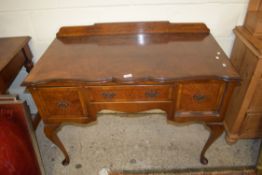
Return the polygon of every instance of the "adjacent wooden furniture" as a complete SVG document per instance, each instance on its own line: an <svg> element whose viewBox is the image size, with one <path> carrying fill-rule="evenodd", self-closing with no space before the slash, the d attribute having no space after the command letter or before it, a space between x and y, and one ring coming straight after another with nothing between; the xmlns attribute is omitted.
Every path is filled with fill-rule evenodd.
<svg viewBox="0 0 262 175"><path fill-rule="evenodd" d="M32 60L32 56L28 43L30 39L30 37L11 37L7 38L0 38L0 94L1 94L5 93L19 72L23 65L26 67L27 72L29 72L33 66Z"/></svg>
<svg viewBox="0 0 262 175"><path fill-rule="evenodd" d="M6 94L7 89L8 89L19 72L24 65L27 70L28 74L33 67L32 57L33 58L31 51L28 44L30 40L30 36L26 36L22 37L14 37L0 38L0 94ZM33 121L34 129L36 129L41 119L38 114L36 114Z"/></svg>
<svg viewBox="0 0 262 175"><path fill-rule="evenodd" d="M65 156L64 165L69 163L69 157L62 143L57 136L57 131L61 124L69 122L88 123L95 121L97 112L103 109L108 109L126 112L138 112L156 108L161 109L167 113L167 120L177 122L203 122L210 130L210 136L201 152L200 159L204 165L208 162L204 155L208 147L224 132L223 121L229 100L234 88L239 82L239 76L232 66L226 55L209 32L205 24L197 23L174 24L167 22L139 22L137 23L116 23L96 24L92 26L68 27L62 27L57 34L56 38L23 83L32 94L44 123L44 131L47 137L62 150Z"/></svg>
<svg viewBox="0 0 262 175"><path fill-rule="evenodd" d="M259 39L253 36L243 27L238 27L234 30L236 35L236 39L232 53L231 59L234 66L240 73L242 79L241 86L237 87L230 102L229 109L226 115L225 124L227 131L227 140L230 142L234 142L241 138L255 138L262 137L262 58L262 51L262 40Z"/></svg>
<svg viewBox="0 0 262 175"><path fill-rule="evenodd" d="M231 59L233 64L237 70L240 74L242 81L241 86L237 87L230 102L229 109L226 115L225 122L227 133L227 140L230 142L234 142L241 138L262 138L262 40L259 33L262 32L262 28L259 27L262 19L261 12L260 12L262 1L251 0L249 6L249 12L248 10L246 21L243 27L237 27L234 31L236 35L236 38L232 52ZM258 16L251 18L250 14L254 14L255 12ZM258 23L251 23L254 19ZM249 29L253 26L256 30ZM253 10L257 9L258 11Z"/></svg>
<svg viewBox="0 0 262 175"><path fill-rule="evenodd" d="M260 0L250 0L249 3L249 5L247 11L246 18L244 23L244 27L251 33L251 35L258 37L261 37L262 35L262 1Z"/></svg>

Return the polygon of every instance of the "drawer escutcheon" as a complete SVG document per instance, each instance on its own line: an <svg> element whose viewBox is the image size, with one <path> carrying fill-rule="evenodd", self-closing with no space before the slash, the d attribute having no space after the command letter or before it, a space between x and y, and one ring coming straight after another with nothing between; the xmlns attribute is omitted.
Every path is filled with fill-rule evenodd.
<svg viewBox="0 0 262 175"><path fill-rule="evenodd" d="M158 92L155 90L150 90L145 92L145 96L149 98L157 98L155 97L159 96L159 92Z"/></svg>
<svg viewBox="0 0 262 175"><path fill-rule="evenodd" d="M68 108L69 104L69 102L64 100L59 101L57 102L57 106L61 109L65 109Z"/></svg>
<svg viewBox="0 0 262 175"><path fill-rule="evenodd" d="M207 98L207 96L200 94L195 94L194 96L193 94L193 99L198 102L202 102L206 100Z"/></svg>
<svg viewBox="0 0 262 175"><path fill-rule="evenodd" d="M116 93L112 92L103 92L102 95L105 99L109 100L113 99L116 95Z"/></svg>

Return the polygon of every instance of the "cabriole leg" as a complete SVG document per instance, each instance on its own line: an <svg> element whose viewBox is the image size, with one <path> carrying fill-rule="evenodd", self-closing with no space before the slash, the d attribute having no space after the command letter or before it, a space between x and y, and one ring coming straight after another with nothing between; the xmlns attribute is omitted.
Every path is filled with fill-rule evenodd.
<svg viewBox="0 0 262 175"><path fill-rule="evenodd" d="M206 124L206 125L209 129L210 130L210 134L208 139L203 148L201 152L200 158L200 162L205 165L208 164L208 160L205 156L205 154L207 150L214 142L215 141L221 136L224 130L224 126L221 124Z"/></svg>
<svg viewBox="0 0 262 175"><path fill-rule="evenodd" d="M57 130L59 129L60 125L61 124L45 124L44 128L44 132L47 137L62 151L65 157L65 158L62 162L63 165L68 165L70 161L69 156L63 144L57 135Z"/></svg>

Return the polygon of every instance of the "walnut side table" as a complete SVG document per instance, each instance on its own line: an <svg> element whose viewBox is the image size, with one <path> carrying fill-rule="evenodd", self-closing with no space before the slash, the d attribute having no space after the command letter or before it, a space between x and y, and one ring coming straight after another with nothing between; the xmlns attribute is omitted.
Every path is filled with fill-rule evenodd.
<svg viewBox="0 0 262 175"><path fill-rule="evenodd" d="M88 123L96 121L98 112L103 109L107 109L126 112L138 112L157 108L166 112L167 120L175 122L202 122L210 129L210 135L200 155L200 161L204 164L209 163L204 155L209 146L224 132L223 122L228 103L234 88L239 82L239 76L232 66L230 62L211 34L205 24L199 23L192 23L174 24L167 22L138 22L136 23L114 23L96 24L92 26L68 27L62 27L46 52L38 62L23 83L32 94L44 123L44 132L49 139L60 148L65 157L63 165L69 164L69 157L66 150L57 135L57 131L62 123Z"/></svg>

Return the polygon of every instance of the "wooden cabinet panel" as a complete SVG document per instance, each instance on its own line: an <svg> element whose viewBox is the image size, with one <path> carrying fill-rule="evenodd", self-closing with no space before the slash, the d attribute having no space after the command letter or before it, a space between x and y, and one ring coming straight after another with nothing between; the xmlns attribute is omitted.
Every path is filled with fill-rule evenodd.
<svg viewBox="0 0 262 175"><path fill-rule="evenodd" d="M254 93L254 95L249 107L248 112L261 112L262 114L262 80L259 80L258 84L257 85L256 89Z"/></svg>
<svg viewBox="0 0 262 175"><path fill-rule="evenodd" d="M253 74L254 73L257 62L257 58L256 57L249 49L245 48L246 51L245 51L244 55L237 55L238 49L241 49L239 48L233 48L237 50L232 50L232 56L235 55L232 59L233 64L236 68L238 64L239 66L239 71L241 78L241 82L240 86L237 86L234 91L230 102L228 110L226 114L226 118L225 118L227 126L229 130L233 130L233 127L237 124L236 120L239 120L241 117L238 116L242 115L243 118L245 114L241 114L239 112L243 105L243 102L246 96L247 91ZM235 45L240 45L239 43L243 44L244 43L240 40L235 41ZM240 123L238 123L238 130L237 128L238 131L240 127ZM241 57L242 59L238 58Z"/></svg>
<svg viewBox="0 0 262 175"><path fill-rule="evenodd" d="M227 131L227 140L230 142L234 142L241 138L251 138L262 137L260 129L261 122L260 118L262 111L262 82L261 78L262 74L261 64L261 40L255 36L250 34L245 27L238 27L235 29L236 39L232 52L232 62L234 66L238 69L242 80L240 86L236 88L231 99L225 119L225 124Z"/></svg>
<svg viewBox="0 0 262 175"><path fill-rule="evenodd" d="M255 55L249 50L248 49L245 53L243 61L241 61L241 66L239 72L240 76L242 80L245 79L243 80L247 79L251 79L255 70L257 62L258 61Z"/></svg>
<svg viewBox="0 0 262 175"><path fill-rule="evenodd" d="M245 27L252 35L257 36L261 36L262 32L262 25L261 21L262 17L261 18L262 10L262 5L261 0L250 0L249 5L247 12L246 17L244 24Z"/></svg>
<svg viewBox="0 0 262 175"><path fill-rule="evenodd" d="M43 107L43 111L47 116L54 115L57 117L61 114L61 117L67 117L73 115L78 115L80 116L84 114L82 104L80 99L80 95L78 89L74 88L42 88L37 91L41 100L41 104L39 104Z"/></svg>
<svg viewBox="0 0 262 175"><path fill-rule="evenodd" d="M247 113L245 120L242 127L240 136L243 138L251 138L262 137L262 113Z"/></svg>
<svg viewBox="0 0 262 175"><path fill-rule="evenodd" d="M212 81L208 82L199 82L183 83L179 84L179 90L177 100L177 106L176 111L179 112L187 111L198 112L216 112L219 110L220 106L223 96L225 87L225 83L221 81Z"/></svg>
<svg viewBox="0 0 262 175"><path fill-rule="evenodd" d="M151 86L142 85L140 86L109 86L89 87L88 90L88 95L89 101L138 101L167 100L171 100L172 98L172 86L166 85L161 85Z"/></svg>
<svg viewBox="0 0 262 175"><path fill-rule="evenodd" d="M240 69L246 53L247 49L244 43L238 38L236 38L234 44L232 51L233 50L238 50L238 52L232 52L231 57L231 61L234 66L239 73L240 71Z"/></svg>

